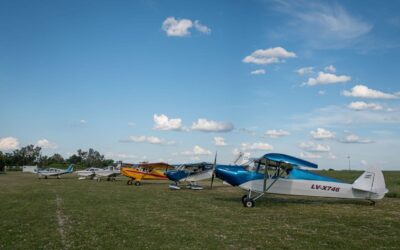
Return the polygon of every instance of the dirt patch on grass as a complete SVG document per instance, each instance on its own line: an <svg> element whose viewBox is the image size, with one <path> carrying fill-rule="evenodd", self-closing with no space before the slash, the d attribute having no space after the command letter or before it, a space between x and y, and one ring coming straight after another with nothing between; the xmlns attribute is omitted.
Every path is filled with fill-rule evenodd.
<svg viewBox="0 0 400 250"><path fill-rule="evenodd" d="M65 230L65 225L67 218L63 212L62 209L63 202L62 198L58 195L56 195L56 211L58 226L59 233L61 238L61 242L64 249L68 249L69 248L68 245L67 238Z"/></svg>

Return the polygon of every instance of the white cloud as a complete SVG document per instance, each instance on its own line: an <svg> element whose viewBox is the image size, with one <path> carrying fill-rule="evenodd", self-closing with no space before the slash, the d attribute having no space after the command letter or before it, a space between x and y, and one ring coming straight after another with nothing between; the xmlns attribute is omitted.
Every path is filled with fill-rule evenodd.
<svg viewBox="0 0 400 250"><path fill-rule="evenodd" d="M209 34L211 33L211 29L208 27L200 23L200 21L196 20L194 23L194 28L198 30L200 32L205 34Z"/></svg>
<svg viewBox="0 0 400 250"><path fill-rule="evenodd" d="M201 33L206 34L210 34L212 30L208 27L202 24L197 20L193 22L192 20L188 19L177 19L174 17L169 17L164 20L164 21L162 25L162 29L166 32L167 36L171 36L180 37L189 36L190 34L190 29L194 27L195 29Z"/></svg>
<svg viewBox="0 0 400 250"><path fill-rule="evenodd" d="M359 111L364 110L370 109L371 110L381 110L384 108L380 105L375 103L368 103L360 101L356 102L351 102L347 107L351 109Z"/></svg>
<svg viewBox="0 0 400 250"><path fill-rule="evenodd" d="M166 115L162 114L160 115L154 114L153 117L154 125L154 129L159 130L172 130L177 131L182 129L182 119L178 118L173 119L169 119Z"/></svg>
<svg viewBox="0 0 400 250"><path fill-rule="evenodd" d="M342 127L347 130L351 126L366 126L375 124L381 126L385 125L390 126L400 124L400 109L394 109L390 112L378 112L369 110L365 110L362 112L355 112L343 106L337 106L334 105L316 109L310 112L300 114L292 116L293 122L292 129L299 129L321 127Z"/></svg>
<svg viewBox="0 0 400 250"><path fill-rule="evenodd" d="M255 143L242 143L241 146L242 150L245 151L250 150L250 151L254 150L266 151L273 150L273 146L272 146L267 143L257 142Z"/></svg>
<svg viewBox="0 0 400 250"><path fill-rule="evenodd" d="M82 119L78 122L81 124L86 124L87 122L87 120L83 119Z"/></svg>
<svg viewBox="0 0 400 250"><path fill-rule="evenodd" d="M326 92L323 90L319 90L318 93L320 95L325 95Z"/></svg>
<svg viewBox="0 0 400 250"><path fill-rule="evenodd" d="M255 75L259 75L264 74L267 72L263 69L258 69L250 72L252 73L250 74Z"/></svg>
<svg viewBox="0 0 400 250"><path fill-rule="evenodd" d="M332 65L328 65L330 66L326 66L324 69L325 71L335 73L336 72L336 68Z"/></svg>
<svg viewBox="0 0 400 250"><path fill-rule="evenodd" d="M322 128L318 128L314 131L310 131L311 136L315 139L328 139L335 138L335 133Z"/></svg>
<svg viewBox="0 0 400 250"><path fill-rule="evenodd" d="M228 132L232 130L233 130L234 127L232 123L228 122L220 122L209 120L202 118L201 118L192 124L191 129L193 130L205 132Z"/></svg>
<svg viewBox="0 0 400 250"><path fill-rule="evenodd" d="M329 152L330 150L330 146L328 145L324 145L315 143L311 141L309 142L304 142L300 143L299 147L309 152Z"/></svg>
<svg viewBox="0 0 400 250"><path fill-rule="evenodd" d="M8 151L9 150L14 150L18 148L19 148L19 140L17 138L11 137L3 137L5 138L0 138L0 150Z"/></svg>
<svg viewBox="0 0 400 250"><path fill-rule="evenodd" d="M106 152L105 156L107 157L105 158L111 158L115 160L128 159L133 159L137 158L137 156L132 154L120 153Z"/></svg>
<svg viewBox="0 0 400 250"><path fill-rule="evenodd" d="M156 144L165 145L171 145L176 143L173 141L167 141L158 137L154 136L147 136L141 135L143 136L130 136L128 139L120 140L120 142L124 142L129 143L129 142L142 143Z"/></svg>
<svg viewBox="0 0 400 250"><path fill-rule="evenodd" d="M327 1L323 2L307 1L291 1L281 0L275 2L278 11L288 14L288 16L294 18L294 21L289 19L290 26L280 27L280 29L294 29L295 34L297 39L306 38L311 45L323 48L338 48L350 45L354 42L359 41L361 37L369 33L372 29L373 25L355 16L353 16L337 3ZM293 25L294 23L298 25Z"/></svg>
<svg viewBox="0 0 400 250"><path fill-rule="evenodd" d="M312 159L316 159L321 158L321 155L308 152L301 152L300 155L301 158Z"/></svg>
<svg viewBox="0 0 400 250"><path fill-rule="evenodd" d="M327 159L331 159L332 160L337 159L337 156L331 152L329 152L327 158Z"/></svg>
<svg viewBox="0 0 400 250"><path fill-rule="evenodd" d="M36 146L40 147L44 149L54 149L58 147L56 144L50 142L46 139L41 139L37 141Z"/></svg>
<svg viewBox="0 0 400 250"><path fill-rule="evenodd" d="M214 144L217 146L227 146L228 144L226 143L224 138L222 137L214 137Z"/></svg>
<svg viewBox="0 0 400 250"><path fill-rule="evenodd" d="M369 165L367 164L369 163L365 160L361 160L360 163L365 166Z"/></svg>
<svg viewBox="0 0 400 250"><path fill-rule="evenodd" d="M255 51L250 55L245 57L242 61L245 63L263 64L267 64L283 62L283 59L296 57L296 55L294 52L290 52L285 49L281 47L274 47L276 48L271 48L263 50L264 49L259 49Z"/></svg>
<svg viewBox="0 0 400 250"><path fill-rule="evenodd" d="M348 134L343 138L339 140L340 142L345 143L356 143L363 144L372 143L374 142L368 139L361 138L357 135L353 134Z"/></svg>
<svg viewBox="0 0 400 250"><path fill-rule="evenodd" d="M133 122L128 122L128 126L131 127L135 126L136 124Z"/></svg>
<svg viewBox="0 0 400 250"><path fill-rule="evenodd" d="M195 145L193 149L189 151L187 151L181 152L182 155L191 156L209 155L213 154L212 153L212 152L197 145Z"/></svg>
<svg viewBox="0 0 400 250"><path fill-rule="evenodd" d="M315 78L310 77L306 83L303 83L303 85L313 86L321 84L322 85L330 84L343 83L347 82L351 80L351 77L344 75L340 75L340 76L330 73L319 72L317 77Z"/></svg>
<svg viewBox="0 0 400 250"><path fill-rule="evenodd" d="M272 138L276 138L290 135L290 132L282 130L282 129L277 130L273 129L274 130L269 130L265 132L265 136L271 137Z"/></svg>
<svg viewBox="0 0 400 250"><path fill-rule="evenodd" d="M181 37L190 35L190 33L189 29L192 28L193 24L192 20L186 19L175 19L175 17L168 17L163 23L162 25L162 29L166 32L167 36L176 36Z"/></svg>
<svg viewBox="0 0 400 250"><path fill-rule="evenodd" d="M304 67L302 68L301 68L295 71L298 73L298 74L302 76L306 74L310 74L314 72L313 71L314 67Z"/></svg>
<svg viewBox="0 0 400 250"><path fill-rule="evenodd" d="M355 85L351 90L351 91L346 90L342 92L342 95L349 97L369 98L376 99L394 99L398 98L396 95L383 92L371 89L364 85Z"/></svg>

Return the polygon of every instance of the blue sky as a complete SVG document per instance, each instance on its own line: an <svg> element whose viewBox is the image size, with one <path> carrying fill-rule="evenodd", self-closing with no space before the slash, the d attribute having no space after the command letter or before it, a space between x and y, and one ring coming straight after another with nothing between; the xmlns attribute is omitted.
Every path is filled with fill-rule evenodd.
<svg viewBox="0 0 400 250"><path fill-rule="evenodd" d="M336 1L73 1L1 1L0 9L0 150L9 151L28 144L41 145L45 154L61 153L67 157L78 149L94 148L111 158L130 162L153 161L183 162L204 160L212 162L214 153L218 151L218 162L232 162L240 150L255 158L267 152L281 152L308 159L319 164L321 168L347 169L349 155L353 169L362 169L372 165L387 169L399 169L396 153L400 150L400 86L398 72L400 59L400 4L394 1Z"/></svg>

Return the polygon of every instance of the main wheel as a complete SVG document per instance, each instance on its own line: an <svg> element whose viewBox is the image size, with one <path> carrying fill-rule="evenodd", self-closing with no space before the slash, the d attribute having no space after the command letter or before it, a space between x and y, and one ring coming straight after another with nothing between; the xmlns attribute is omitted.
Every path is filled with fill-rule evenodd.
<svg viewBox="0 0 400 250"><path fill-rule="evenodd" d="M245 200L248 196L247 195L243 195L241 199L241 200L244 205Z"/></svg>
<svg viewBox="0 0 400 250"><path fill-rule="evenodd" d="M128 180L127 183L127 185L132 185L132 180Z"/></svg>
<svg viewBox="0 0 400 250"><path fill-rule="evenodd" d="M138 181L136 181L135 184L136 186L140 186L142 184Z"/></svg>
<svg viewBox="0 0 400 250"><path fill-rule="evenodd" d="M49 177L45 176L45 180L46 179Z"/></svg>
<svg viewBox="0 0 400 250"><path fill-rule="evenodd" d="M244 206L248 208L254 207L255 205L255 201L253 199L249 199L247 197L244 201Z"/></svg>

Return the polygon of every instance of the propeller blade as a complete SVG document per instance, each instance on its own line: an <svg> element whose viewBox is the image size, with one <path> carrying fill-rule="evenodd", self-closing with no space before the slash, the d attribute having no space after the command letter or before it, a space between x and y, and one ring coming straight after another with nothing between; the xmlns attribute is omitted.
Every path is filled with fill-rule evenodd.
<svg viewBox="0 0 400 250"><path fill-rule="evenodd" d="M212 189L215 176L215 171L217 160L217 152L216 152L214 160L212 175L211 179L211 183L210 188Z"/></svg>

